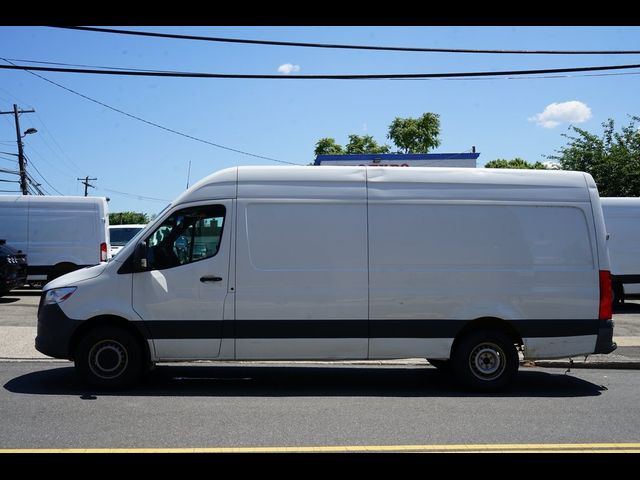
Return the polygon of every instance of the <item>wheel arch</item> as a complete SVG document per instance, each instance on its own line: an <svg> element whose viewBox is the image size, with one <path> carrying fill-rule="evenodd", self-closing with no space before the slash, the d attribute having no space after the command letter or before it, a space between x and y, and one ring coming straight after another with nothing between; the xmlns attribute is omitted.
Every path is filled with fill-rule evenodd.
<svg viewBox="0 0 640 480"><path fill-rule="evenodd" d="M144 329L141 325L134 325L139 322L132 322L116 315L100 315L84 321L76 330L71 337L69 344L69 350L70 359L73 360L79 343L83 336L90 331L100 326L116 326L126 330L133 334L136 339L147 362L151 362L151 352Z"/></svg>
<svg viewBox="0 0 640 480"><path fill-rule="evenodd" d="M454 341L451 347L450 356L453 354L457 345L461 340L463 338L471 332L483 329L494 329L502 331L508 335L512 340L520 346L524 344L522 336L512 322L495 317L482 317L466 323L464 327L456 334Z"/></svg>
<svg viewBox="0 0 640 480"><path fill-rule="evenodd" d="M76 264L72 262L67 261L63 261L58 263L53 266L47 275L47 283L67 273L72 272L81 268L81 267Z"/></svg>

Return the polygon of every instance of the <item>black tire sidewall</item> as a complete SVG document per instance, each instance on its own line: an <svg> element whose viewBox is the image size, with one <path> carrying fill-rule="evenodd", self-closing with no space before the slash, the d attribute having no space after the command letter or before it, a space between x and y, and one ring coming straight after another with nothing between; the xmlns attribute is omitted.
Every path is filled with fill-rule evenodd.
<svg viewBox="0 0 640 480"><path fill-rule="evenodd" d="M455 349L452 360L451 365L456 376L461 382L466 387L476 391L494 391L503 388L513 381L517 375L519 364L519 360L517 350L512 339L502 331L498 330L486 329L488 330L479 330L468 334L460 340ZM483 380L474 375L469 364L470 357L474 349L479 345L487 342L492 343L498 346L504 353L504 359L506 363L504 370L500 376L492 380Z"/></svg>
<svg viewBox="0 0 640 480"><path fill-rule="evenodd" d="M79 342L74 357L76 371L83 382L96 387L107 389L117 389L129 387L138 380L142 371L143 361L142 350L135 337L128 331L120 327L108 326L99 326L86 333ZM97 376L91 369L89 365L89 354L94 345L105 340L112 340L118 343L125 349L127 357L127 365L123 372L117 377L108 379Z"/></svg>

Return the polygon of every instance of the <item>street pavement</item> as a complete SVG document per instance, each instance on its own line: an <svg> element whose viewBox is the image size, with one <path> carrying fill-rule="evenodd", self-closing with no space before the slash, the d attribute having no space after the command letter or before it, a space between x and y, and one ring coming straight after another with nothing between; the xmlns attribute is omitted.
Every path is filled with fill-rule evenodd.
<svg viewBox="0 0 640 480"><path fill-rule="evenodd" d="M521 369L515 382L502 392L476 393L461 389L452 378L433 368L416 365L333 365L196 363L157 367L143 382L128 390L111 392L91 389L80 382L70 363L52 361L0 362L0 411L3 415L0 430L0 455L4 449L75 449L144 448L153 449L244 448L248 452L258 448L306 451L313 447L370 451L413 449L420 451L457 445L457 451L471 451L473 446L501 451L529 448L547 452L563 446L594 451L619 449L640 451L640 377L635 370L574 370L567 374L564 369L533 367Z"/></svg>
<svg viewBox="0 0 640 480"><path fill-rule="evenodd" d="M36 335L37 313L40 291L35 289L14 290L0 300L0 360L8 361L53 360L34 349L34 340ZM523 367L530 366L565 368L603 368L640 369L640 296L635 296L614 310L614 340L619 347L611 354L574 357L570 359L548 360L532 362L523 362ZM390 361L371 361L339 362L347 364L427 364L425 359L406 359Z"/></svg>

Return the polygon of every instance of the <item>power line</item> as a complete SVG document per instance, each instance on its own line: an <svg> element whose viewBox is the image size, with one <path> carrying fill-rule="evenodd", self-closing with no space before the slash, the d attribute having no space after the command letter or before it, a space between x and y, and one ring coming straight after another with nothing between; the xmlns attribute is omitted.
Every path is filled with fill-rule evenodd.
<svg viewBox="0 0 640 480"><path fill-rule="evenodd" d="M170 200L153 197L144 196L136 194L109 189L100 186L99 190L103 190L108 192L126 196L129 197L136 198L141 200L145 200L161 202L169 203L172 201Z"/></svg>
<svg viewBox="0 0 640 480"><path fill-rule="evenodd" d="M39 195L40 195L51 194L43 188L40 188L42 184L38 182L37 182L35 178L29 174L27 174L27 178L29 182L30 186L29 190L33 195L33 192L35 192Z"/></svg>
<svg viewBox="0 0 640 480"><path fill-rule="evenodd" d="M83 168L79 167L71 158L56 140L52 133L47 126L44 121L36 111L35 115L38 120L46 133L64 156L66 159L61 156L57 151L50 146L46 139L46 136L41 137L46 146L50 149L52 153L62 160L66 160L71 165L81 173L83 172ZM76 174L74 171L74 175Z"/></svg>
<svg viewBox="0 0 640 480"><path fill-rule="evenodd" d="M119 67L102 66L56 62L29 60L7 58L3 60L12 61L26 62L49 65L58 65L72 67L76 67L98 69L105 69L117 71L124 69ZM639 73L605 73L597 74L575 75L541 75L529 77L525 76L518 76L513 78L503 77L509 79L536 79L559 78L565 78L581 76L613 76L636 75ZM442 80L495 80L495 78L445 78ZM166 70L156 70L144 69L126 68L126 70L145 72L166 72ZM422 78L412 80L425 80ZM408 79L402 78L398 80L406 80Z"/></svg>
<svg viewBox="0 0 640 480"><path fill-rule="evenodd" d="M212 146L244 155L276 162L293 165L300 165L296 163L285 161L232 148L193 136L164 126L129 113L92 98L60 84L34 72L29 68L20 68L23 70L45 81L87 100L124 115L141 122L184 137ZM5 58L0 57L3 60L15 66L12 62ZM0 65L1 68L10 66Z"/></svg>
<svg viewBox="0 0 640 480"><path fill-rule="evenodd" d="M429 73L375 74L344 74L332 75L324 74L312 75L234 74L173 71L150 71L120 70L73 68L51 67L42 67L30 65L12 65L0 65L0 69L25 70L35 75L32 71L42 71L66 73L135 76L158 77L199 78L226 79L258 79L281 80L380 80L437 78L494 77L559 73L603 71L640 68L640 64L613 65L563 68L495 71ZM11 63L8 59L0 57L1 59Z"/></svg>
<svg viewBox="0 0 640 480"><path fill-rule="evenodd" d="M59 62L54 62L24 59L7 58L3 60L18 62L25 62L37 64L51 65L68 66L76 67L93 68L97 68L117 70L121 69L121 67L98 66L85 64L74 64ZM161 72L165 70L142 69L132 68L127 68L127 70L137 71L144 72Z"/></svg>
<svg viewBox="0 0 640 480"><path fill-rule="evenodd" d="M64 195L54 187L49 182L41 173L37 168L35 164L25 155L25 157L28 161L30 166L32 166L45 183L51 187L54 191L60 195Z"/></svg>
<svg viewBox="0 0 640 480"><path fill-rule="evenodd" d="M640 50L527 50L483 49L436 48L414 47L379 46L371 45L335 44L279 41L248 39L187 35L134 31L127 30L77 26L73 27L49 26L53 28L57 28L104 33L175 39L205 41L212 42L295 47L337 49L367 50L404 52L454 53L485 54L503 54L568 55L598 55L602 54L617 55L640 54Z"/></svg>
<svg viewBox="0 0 640 480"><path fill-rule="evenodd" d="M77 175L78 173L70 168L67 164L64 164L60 162L50 162L34 145L30 145L28 149L34 152L43 162L47 164L50 169L62 178L72 177ZM64 171L59 167L62 167L66 170Z"/></svg>

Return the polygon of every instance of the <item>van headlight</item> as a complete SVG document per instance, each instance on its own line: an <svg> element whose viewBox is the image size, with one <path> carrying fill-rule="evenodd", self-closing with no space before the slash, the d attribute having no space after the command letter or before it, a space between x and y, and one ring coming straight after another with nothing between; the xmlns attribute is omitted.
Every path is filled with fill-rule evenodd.
<svg viewBox="0 0 640 480"><path fill-rule="evenodd" d="M49 290L45 293L45 296L43 304L46 305L53 304L57 304L61 303L67 299L76 291L77 287L64 287L62 288L57 288Z"/></svg>

